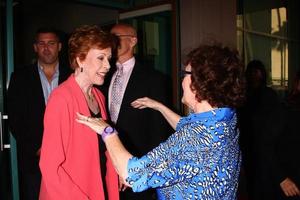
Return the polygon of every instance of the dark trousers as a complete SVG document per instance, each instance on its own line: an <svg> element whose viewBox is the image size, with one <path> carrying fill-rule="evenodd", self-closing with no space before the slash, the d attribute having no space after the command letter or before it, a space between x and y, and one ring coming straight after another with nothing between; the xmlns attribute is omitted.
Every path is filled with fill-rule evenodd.
<svg viewBox="0 0 300 200"><path fill-rule="evenodd" d="M20 184L19 182L20 188L20 200L37 200L39 199L39 195L41 180L41 175L40 171L36 171L38 172L20 172L20 178L19 176Z"/></svg>
<svg viewBox="0 0 300 200"><path fill-rule="evenodd" d="M127 188L125 191L121 192L120 193L120 200L155 200L157 199L156 194L156 190L154 189L150 189L142 192L138 192L134 193L130 188Z"/></svg>
<svg viewBox="0 0 300 200"><path fill-rule="evenodd" d="M275 192L277 192L277 199L275 200L300 200L300 196L288 197L286 196L280 187L276 188L279 189Z"/></svg>

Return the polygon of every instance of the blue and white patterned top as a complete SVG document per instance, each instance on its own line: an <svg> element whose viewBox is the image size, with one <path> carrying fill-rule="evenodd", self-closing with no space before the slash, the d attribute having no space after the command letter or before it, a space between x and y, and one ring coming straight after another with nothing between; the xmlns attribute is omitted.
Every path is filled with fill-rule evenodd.
<svg viewBox="0 0 300 200"><path fill-rule="evenodd" d="M191 199L212 200L232 200L236 199L236 195L241 159L241 155L238 144L239 131L236 126L237 124L236 113L234 109L226 108L219 108L212 111L201 113L190 114L189 116L181 118L176 128L176 132L170 136L166 142L162 143L144 156L140 158L134 157L129 160L128 165L128 176L126 180L132 187L134 192L138 192L143 191L149 188L157 188L157 192L159 200L187 200Z"/></svg>

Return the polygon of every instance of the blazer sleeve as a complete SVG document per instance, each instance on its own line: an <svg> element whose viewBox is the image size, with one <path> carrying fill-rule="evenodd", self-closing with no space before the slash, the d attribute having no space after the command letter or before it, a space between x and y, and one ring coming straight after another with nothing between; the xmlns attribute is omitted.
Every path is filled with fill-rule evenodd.
<svg viewBox="0 0 300 200"><path fill-rule="evenodd" d="M23 92L22 88L24 89L21 84L25 84L19 81L21 77L18 77L16 73L12 73L8 90L8 107L9 125L13 135L16 139L20 139L18 134L26 127L22 127L24 119L24 113L23 111L24 109L23 105L25 105L19 101L26 101L26 97L22 96Z"/></svg>
<svg viewBox="0 0 300 200"><path fill-rule="evenodd" d="M286 112L281 105L278 105L274 107L269 119L267 122L267 130L265 130L268 134L268 138L264 143L264 150L262 154L265 159L265 161L269 168L272 176L277 183L279 185L284 179L288 177L284 166L280 157L278 153L278 149L279 145L284 138L286 122ZM280 150L284 152L284 149Z"/></svg>
<svg viewBox="0 0 300 200"><path fill-rule="evenodd" d="M69 113L68 105L65 99L58 95L52 94L52 95L48 102L44 118L44 132L42 146L41 148L40 167L42 175L42 183L40 195L40 199L70 199L70 191L72 191L71 187L75 187L71 179L64 168L64 162L66 158L66 154L67 150L68 142L67 142L70 135L70 124Z"/></svg>

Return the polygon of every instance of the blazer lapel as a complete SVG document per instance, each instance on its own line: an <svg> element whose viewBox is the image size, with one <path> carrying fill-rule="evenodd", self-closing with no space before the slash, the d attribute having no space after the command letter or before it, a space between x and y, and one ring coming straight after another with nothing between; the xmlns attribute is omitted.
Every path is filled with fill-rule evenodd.
<svg viewBox="0 0 300 200"><path fill-rule="evenodd" d="M31 98L38 98L40 103L40 107L44 109L45 109L45 100L43 92L43 90L39 74L38 69L38 67L36 63L33 67L33 77L31 86L30 86L35 96Z"/></svg>
<svg viewBox="0 0 300 200"><path fill-rule="evenodd" d="M36 95L32 98L38 98L40 103L41 108L45 109L45 100L42 86L40 76L39 77L38 65L36 64L34 64L32 69L33 77L31 86L30 86L33 91L34 95ZM68 77L70 73L70 71L69 71L63 67L59 67L59 77L58 84L59 84L66 80Z"/></svg>
<svg viewBox="0 0 300 200"><path fill-rule="evenodd" d="M130 104L131 102L129 101L134 100L135 96L134 98L133 94L137 94L138 85L142 82L140 74L141 74L141 70L142 70L138 64L136 63L133 69L132 73L130 77L126 88L125 91L123 98L121 108L125 103L125 105L129 103ZM122 108L121 109L122 111Z"/></svg>
<svg viewBox="0 0 300 200"><path fill-rule="evenodd" d="M71 70L70 70L64 66L61 66L59 63L59 77L58 84L60 84L66 80L69 76L71 74Z"/></svg>

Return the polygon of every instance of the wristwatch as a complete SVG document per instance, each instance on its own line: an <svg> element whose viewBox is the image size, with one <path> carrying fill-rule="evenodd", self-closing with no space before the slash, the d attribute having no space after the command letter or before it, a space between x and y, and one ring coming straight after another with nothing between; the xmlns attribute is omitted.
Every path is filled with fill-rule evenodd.
<svg viewBox="0 0 300 200"><path fill-rule="evenodd" d="M105 127L101 135L102 137L103 142L105 138L110 135L114 133L117 133L113 127L109 126Z"/></svg>

